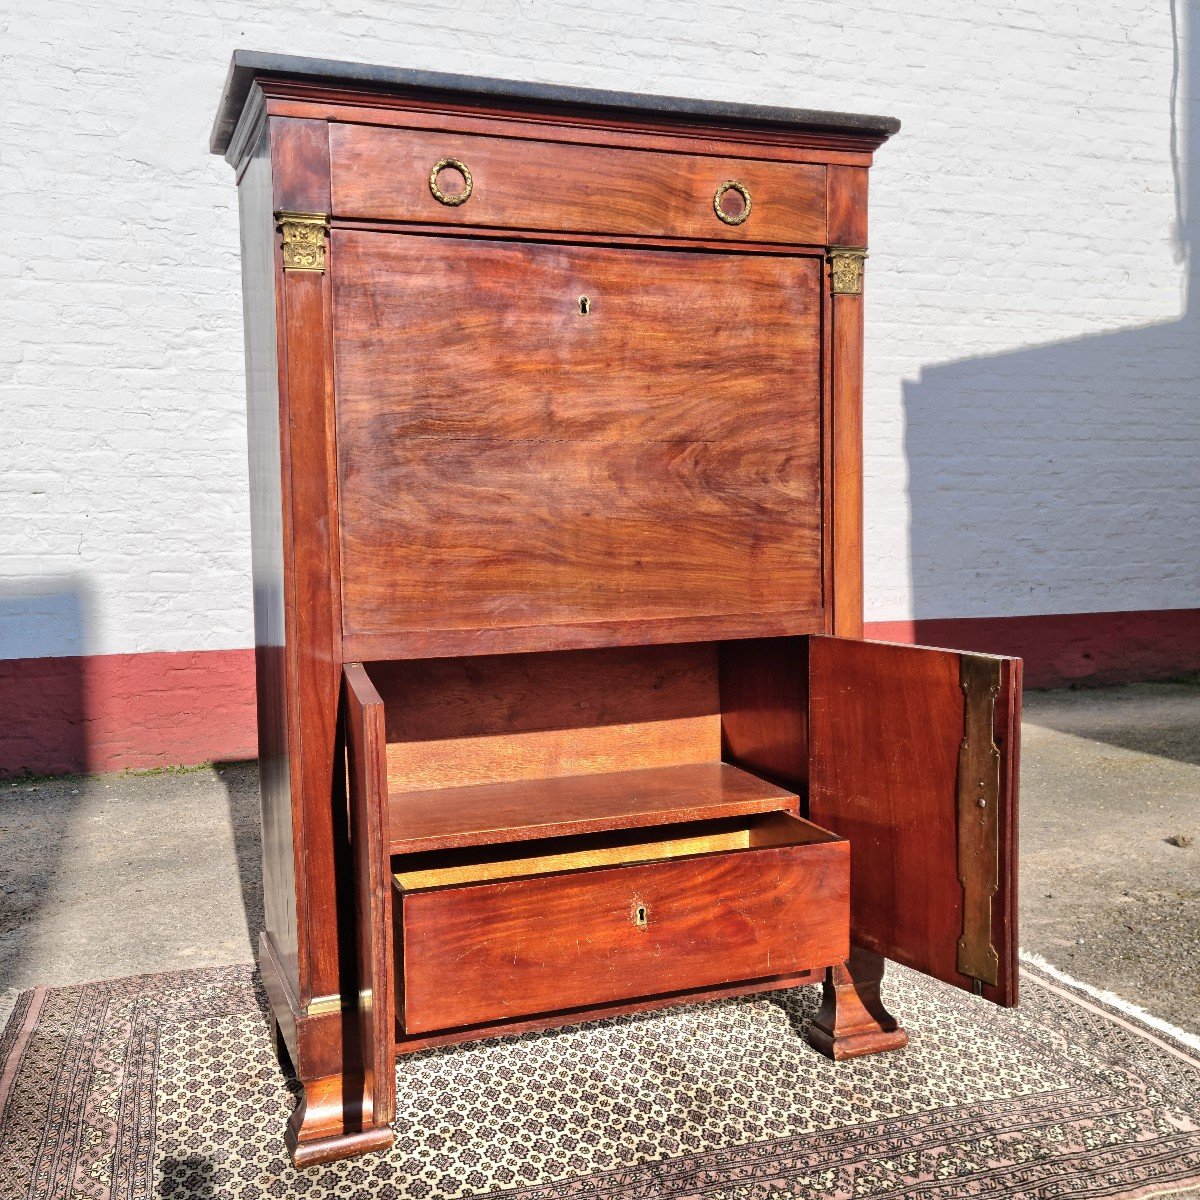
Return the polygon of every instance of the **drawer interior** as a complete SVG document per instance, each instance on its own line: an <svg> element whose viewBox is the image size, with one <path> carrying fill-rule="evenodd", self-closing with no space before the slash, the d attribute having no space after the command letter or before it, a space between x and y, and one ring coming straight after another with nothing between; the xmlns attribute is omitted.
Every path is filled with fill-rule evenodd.
<svg viewBox="0 0 1200 1200"><path fill-rule="evenodd" d="M489 880L518 878L685 857L772 847L810 845L838 841L837 836L789 813L777 812L711 821L682 823L651 830L641 829L610 831L586 835L395 856L392 862L395 883L404 892L470 884Z"/></svg>

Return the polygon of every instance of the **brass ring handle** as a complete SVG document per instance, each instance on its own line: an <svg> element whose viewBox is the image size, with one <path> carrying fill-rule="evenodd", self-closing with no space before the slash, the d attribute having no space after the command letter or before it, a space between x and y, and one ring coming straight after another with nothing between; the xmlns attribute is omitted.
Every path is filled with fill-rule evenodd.
<svg viewBox="0 0 1200 1200"><path fill-rule="evenodd" d="M468 201L473 189L472 174L463 161L453 158L442 158L434 165L429 176L429 184L430 190L435 199L446 206L458 206ZM447 168L452 168L461 174L465 182L464 188L461 192L451 195L444 193L438 185L437 178L440 172Z"/></svg>
<svg viewBox="0 0 1200 1200"><path fill-rule="evenodd" d="M713 203L715 213L722 222L734 226L740 225L746 221L750 215L752 204L750 193L746 186L736 180L727 180L719 185L715 193ZM721 202L725 194L730 191L734 191L741 197L744 203L744 207L740 213L730 214L723 210Z"/></svg>

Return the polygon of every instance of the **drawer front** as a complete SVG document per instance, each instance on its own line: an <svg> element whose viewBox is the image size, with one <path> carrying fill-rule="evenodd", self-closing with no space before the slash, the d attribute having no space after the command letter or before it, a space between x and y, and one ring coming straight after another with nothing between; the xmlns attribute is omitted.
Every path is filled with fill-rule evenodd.
<svg viewBox="0 0 1200 1200"><path fill-rule="evenodd" d="M353 125L332 125L330 132L333 211L339 217L549 231L821 245L826 241L826 168L820 165L741 159ZM730 180L738 182L749 196L749 213L736 195L725 195L722 203L737 224L719 218L714 204L719 187ZM455 167L436 177L445 200L438 200L431 185L431 171L447 158L464 166L470 175L470 194L463 200L465 179Z"/></svg>
<svg viewBox="0 0 1200 1200"><path fill-rule="evenodd" d="M734 851L697 857L406 893L398 891L404 1030L415 1034L799 972L841 962L849 953L849 844L832 843Z"/></svg>

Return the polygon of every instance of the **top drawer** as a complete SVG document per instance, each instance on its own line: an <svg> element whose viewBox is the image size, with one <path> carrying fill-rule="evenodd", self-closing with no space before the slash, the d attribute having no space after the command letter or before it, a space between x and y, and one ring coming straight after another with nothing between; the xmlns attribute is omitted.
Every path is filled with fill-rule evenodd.
<svg viewBox="0 0 1200 1200"><path fill-rule="evenodd" d="M819 165L593 146L335 123L330 129L333 212L342 217L543 231L821 245L826 241L826 167ZM434 171L445 159L460 164ZM463 173L469 172L469 195Z"/></svg>

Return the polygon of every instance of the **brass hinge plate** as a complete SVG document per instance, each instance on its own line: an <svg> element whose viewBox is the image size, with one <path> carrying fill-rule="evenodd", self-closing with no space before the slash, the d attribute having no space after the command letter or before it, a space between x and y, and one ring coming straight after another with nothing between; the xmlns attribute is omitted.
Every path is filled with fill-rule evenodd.
<svg viewBox="0 0 1200 1200"><path fill-rule="evenodd" d="M277 224L282 234L283 266L284 271L300 271L323 272L325 268L325 239L329 224L329 215L280 210L275 215Z"/></svg>
<svg viewBox="0 0 1200 1200"><path fill-rule="evenodd" d="M999 960L992 936L992 899L999 887L999 814L1001 754L994 740L995 703L1001 686L1001 660L990 656L962 654L959 680L964 696L964 734L959 753L957 788L957 853L958 875L963 888L963 930L957 946L957 969L982 983L998 984Z"/></svg>

